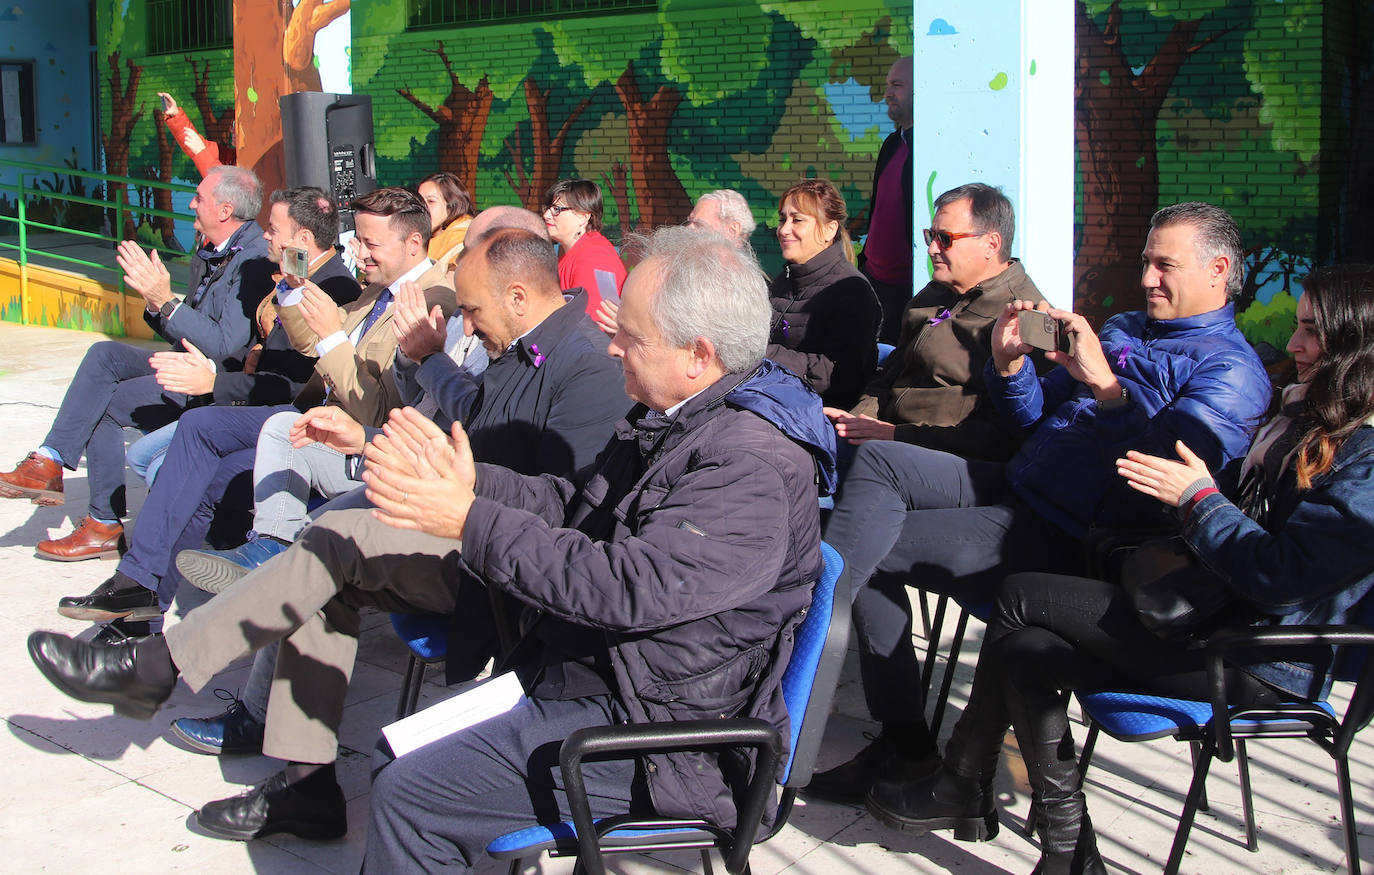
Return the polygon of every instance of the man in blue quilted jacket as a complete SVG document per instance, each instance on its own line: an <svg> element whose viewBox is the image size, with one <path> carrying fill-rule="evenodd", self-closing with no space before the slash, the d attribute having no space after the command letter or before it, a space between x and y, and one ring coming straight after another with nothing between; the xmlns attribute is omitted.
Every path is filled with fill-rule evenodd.
<svg viewBox="0 0 1374 875"><path fill-rule="evenodd" d="M1059 367L1042 378L1026 363L1030 347L1018 332L1018 313L1035 305L1025 301L1011 302L995 327L985 379L991 402L1024 439L1020 450L1007 464L968 460L912 445L876 440L860 447L826 528L826 539L847 558L856 594L853 617L868 708L883 731L850 761L814 777L809 794L841 801L861 802L878 777L900 774L916 782L939 767L935 741L925 722L919 663L913 647L907 586L952 595L965 602L990 601L1004 576L1020 571L1082 572L1082 539L1091 526L1110 528L1168 526L1160 505L1128 488L1113 463L1129 449L1171 457L1179 440L1195 448L1213 470L1246 450L1251 429L1266 410L1272 392L1265 369L1235 324L1233 299L1243 284L1243 251L1238 228L1229 213L1207 203L1182 203L1156 212L1141 258L1146 310L1112 316L1097 335L1081 315L1048 308L1048 313L1075 339L1074 352L1046 354Z"/></svg>

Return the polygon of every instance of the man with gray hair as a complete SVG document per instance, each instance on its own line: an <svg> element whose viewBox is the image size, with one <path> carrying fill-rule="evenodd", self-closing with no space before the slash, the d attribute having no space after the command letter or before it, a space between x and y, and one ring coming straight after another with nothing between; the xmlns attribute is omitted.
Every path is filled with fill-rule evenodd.
<svg viewBox="0 0 1374 875"><path fill-rule="evenodd" d="M189 396L161 388L146 350L111 340L93 344L81 362L46 439L10 472L0 473L0 497L28 499L43 506L64 504L63 469L75 470L83 454L87 459L88 509L72 534L37 543L36 556L60 562L117 557L123 538L125 462L124 426L151 432L177 419L190 402ZM191 259L187 294L181 299L172 292L171 275L155 249L146 254L134 240L120 242L116 257L126 284L145 300L144 320L179 352L194 348L212 361L224 362L249 344L257 304L272 287L275 266L268 256L268 244L255 218L262 204L261 184L250 170L221 165L205 175L190 203L195 229L204 241Z"/></svg>
<svg viewBox="0 0 1374 875"><path fill-rule="evenodd" d="M737 191L728 189L709 191L699 198L686 222L687 226L715 231L730 239L741 250L749 245L756 223L746 199Z"/></svg>
<svg viewBox="0 0 1374 875"><path fill-rule="evenodd" d="M558 788L557 743L578 727L743 716L787 727L780 683L796 625L821 567L816 482L833 483L833 434L814 395L795 377L763 361L769 304L758 265L715 235L673 227L656 233L624 289L621 325L609 351L624 364L626 392L638 402L601 454L585 486L474 463L461 426L447 435L412 409L398 411L368 450L366 480L377 517L395 527L386 556L358 557L349 525L306 529L298 546L265 564L263 586L246 580L216 599L238 602L264 638L287 636L288 643L341 636L324 623L364 603L442 612L453 606L442 578L402 581L387 569L403 556L460 549L467 571L539 612L512 664L528 695L527 704L402 756L382 770L374 786L366 872L471 870L491 838L536 819L547 824L568 817L566 799ZM194 613L166 636L103 652L49 633L34 633L29 648L48 676L72 695L148 716L169 696L179 670L197 687L209 679L178 629L218 635ZM594 816L619 808L734 824L734 787L715 756L675 752L594 766L587 771ZM278 776L250 796L271 822L307 835L315 787Z"/></svg>

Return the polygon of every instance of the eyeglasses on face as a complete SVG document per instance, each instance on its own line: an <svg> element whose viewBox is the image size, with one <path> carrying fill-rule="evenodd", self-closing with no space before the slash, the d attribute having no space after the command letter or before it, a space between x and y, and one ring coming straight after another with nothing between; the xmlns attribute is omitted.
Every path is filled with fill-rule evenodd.
<svg viewBox="0 0 1374 875"><path fill-rule="evenodd" d="M573 210L574 207L562 204L551 204L546 207L544 212L551 214L553 218L556 218L566 211Z"/></svg>
<svg viewBox="0 0 1374 875"><path fill-rule="evenodd" d="M987 232L979 232L955 233L942 230L933 230L928 228L923 230L924 241L928 247L934 240L941 250L948 249L956 241L960 239L985 236Z"/></svg>

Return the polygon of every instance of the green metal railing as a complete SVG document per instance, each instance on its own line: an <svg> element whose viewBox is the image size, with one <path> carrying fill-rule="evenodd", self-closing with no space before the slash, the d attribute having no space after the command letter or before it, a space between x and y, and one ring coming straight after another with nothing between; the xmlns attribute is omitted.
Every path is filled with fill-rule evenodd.
<svg viewBox="0 0 1374 875"><path fill-rule="evenodd" d="M167 211L128 202L127 195L130 186L190 193L196 191L193 185L113 175L63 166L0 159L0 173L11 171L18 177L14 183L0 182L0 193L13 196L16 206L16 216L0 214L0 257L14 257L19 266L20 280L21 324L30 324L29 267L36 255L46 262L69 264L110 274L119 293L118 318L123 325L123 303L126 292L122 271L110 263L90 260L45 249L31 248L29 241L33 232L53 232L112 248L123 238L126 219L157 217L190 222L192 215ZM43 200L94 207L105 212L109 234L35 220L29 216L30 201ZM105 198L61 190L60 183L45 188L38 185L39 179L50 174L60 181L64 177L73 180L92 181L98 182ZM172 260L184 259L186 252L144 240L142 246L166 254ZM174 288L185 288L179 277L180 271L172 270ZM17 244L7 239L12 227L17 227Z"/></svg>

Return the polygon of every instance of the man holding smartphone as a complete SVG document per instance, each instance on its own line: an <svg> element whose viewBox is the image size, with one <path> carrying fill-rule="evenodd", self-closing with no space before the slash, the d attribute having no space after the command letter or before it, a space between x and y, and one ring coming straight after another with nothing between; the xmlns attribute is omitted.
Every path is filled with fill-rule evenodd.
<svg viewBox="0 0 1374 875"><path fill-rule="evenodd" d="M1081 315L1019 300L1006 305L992 332L991 357L983 373L990 402L1025 438L1020 450L1005 464L964 460L951 454L884 440L863 444L841 489L824 537L847 558L856 592L866 584L892 598L907 585L972 601L990 601L1004 577L1017 571L1081 572L1082 539L1090 527L1146 527L1168 522L1158 502L1146 500L1115 475L1114 461L1130 449L1167 456L1182 439L1215 469L1246 450L1250 426L1264 414L1272 391L1263 365L1235 325L1232 299L1241 288L1243 251L1237 226L1225 211L1205 203L1184 203L1156 212L1142 256L1142 277L1148 309L1114 316L1097 335ZM873 787L867 797L870 810L890 824L929 804L912 791L940 766L934 740L925 723L919 664L911 641L910 614L891 610L855 627L869 712L884 726L879 738L853 760ZM1074 339L1074 353L1054 349L1045 356L1060 367L1039 378L1025 357L1035 349L1020 334L1020 313L1040 308Z"/></svg>

